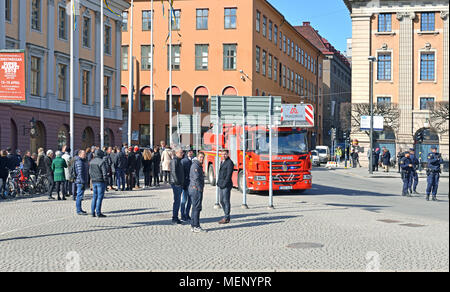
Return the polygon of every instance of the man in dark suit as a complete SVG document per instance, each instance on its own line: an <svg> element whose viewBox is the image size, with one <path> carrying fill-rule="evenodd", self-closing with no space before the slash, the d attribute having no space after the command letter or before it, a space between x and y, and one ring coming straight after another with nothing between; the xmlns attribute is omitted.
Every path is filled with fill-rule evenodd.
<svg viewBox="0 0 450 292"><path fill-rule="evenodd" d="M230 158L229 159L229 154L228 150L222 150L222 161L220 166L218 179L217 184L219 188L220 202L221 206L224 211L224 218L218 224L226 224L230 222L230 212L231 206L230 201L231 191L233 186L232 177L234 169L234 164Z"/></svg>

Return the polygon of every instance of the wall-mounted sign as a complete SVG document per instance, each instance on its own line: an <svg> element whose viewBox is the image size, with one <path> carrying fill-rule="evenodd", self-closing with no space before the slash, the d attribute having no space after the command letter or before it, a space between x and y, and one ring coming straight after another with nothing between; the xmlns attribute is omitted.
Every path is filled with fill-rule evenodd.
<svg viewBox="0 0 450 292"><path fill-rule="evenodd" d="M25 102L26 100L25 87L26 89L25 80L25 55L23 51L15 50L8 51L2 50L0 53L0 102L10 102L14 103L19 102Z"/></svg>

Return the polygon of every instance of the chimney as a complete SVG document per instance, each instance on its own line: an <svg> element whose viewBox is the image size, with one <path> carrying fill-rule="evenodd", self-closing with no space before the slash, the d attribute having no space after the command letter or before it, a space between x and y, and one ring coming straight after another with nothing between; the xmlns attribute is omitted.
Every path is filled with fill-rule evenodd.
<svg viewBox="0 0 450 292"><path fill-rule="evenodd" d="M310 26L310 22L303 22L303 26Z"/></svg>

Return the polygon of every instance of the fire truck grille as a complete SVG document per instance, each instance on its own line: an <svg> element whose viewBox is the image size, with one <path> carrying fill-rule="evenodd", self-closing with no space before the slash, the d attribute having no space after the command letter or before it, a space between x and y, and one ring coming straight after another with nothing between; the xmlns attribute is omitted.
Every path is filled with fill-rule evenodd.
<svg viewBox="0 0 450 292"><path fill-rule="evenodd" d="M290 174L288 175L282 175L278 174L278 175L273 176L273 180L274 184L279 185L293 185L297 183L300 180L301 176L301 175Z"/></svg>

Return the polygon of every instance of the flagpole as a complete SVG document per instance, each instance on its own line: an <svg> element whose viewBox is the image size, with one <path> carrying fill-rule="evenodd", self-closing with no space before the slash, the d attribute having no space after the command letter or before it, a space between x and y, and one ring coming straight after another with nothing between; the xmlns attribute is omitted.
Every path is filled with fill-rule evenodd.
<svg viewBox="0 0 450 292"><path fill-rule="evenodd" d="M153 53L154 47L153 49L154 43L153 37L154 23L154 18L153 14L154 14L153 0L151 2L151 55L151 72L150 93L150 139L149 143L152 148L154 144L153 141L153 126L154 122L153 111L153 107L154 99L153 101L154 96L153 83L153 72L154 68L153 66L154 64L153 59L154 55Z"/></svg>
<svg viewBox="0 0 450 292"><path fill-rule="evenodd" d="M70 41L70 95L69 99L70 107L70 143L71 155L73 158L74 144L74 132L75 134L74 127L74 83L73 85L74 79L74 43L74 3L71 3L71 18ZM74 1L76 0L71 0Z"/></svg>
<svg viewBox="0 0 450 292"><path fill-rule="evenodd" d="M172 91L172 5L170 5L170 11L169 32L170 43L169 48L169 89L170 93L169 108L169 135L170 147L173 147L172 129L173 125L172 119L173 103L172 105L173 100Z"/></svg>
<svg viewBox="0 0 450 292"><path fill-rule="evenodd" d="M131 131L132 127L131 126L132 104L133 79L133 18L134 0L132 0L130 10L131 10L130 17L130 33L129 54L130 63L129 68L129 75L128 108L128 146L131 146L131 135L132 135Z"/></svg>
<svg viewBox="0 0 450 292"><path fill-rule="evenodd" d="M101 0L101 14L100 18L101 22L100 45L101 52L100 57L100 90L101 88L100 95L100 148L103 149L104 145L104 0Z"/></svg>

